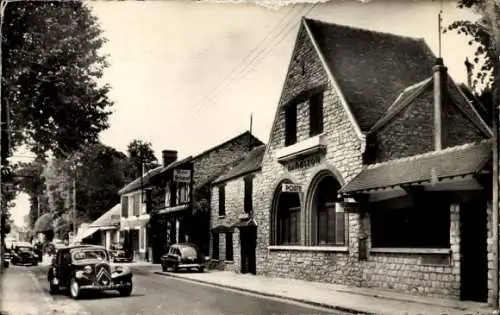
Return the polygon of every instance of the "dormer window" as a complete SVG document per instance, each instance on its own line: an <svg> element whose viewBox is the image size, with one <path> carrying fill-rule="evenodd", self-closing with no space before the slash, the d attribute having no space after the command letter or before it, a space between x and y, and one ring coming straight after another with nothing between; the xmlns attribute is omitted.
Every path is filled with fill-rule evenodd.
<svg viewBox="0 0 500 315"><path fill-rule="evenodd" d="M323 93L321 92L312 96L309 100L310 132L310 137L315 136L323 132Z"/></svg>
<svg viewBox="0 0 500 315"><path fill-rule="evenodd" d="M297 141L297 105L295 104L290 104L285 110L285 146L289 146L295 144Z"/></svg>

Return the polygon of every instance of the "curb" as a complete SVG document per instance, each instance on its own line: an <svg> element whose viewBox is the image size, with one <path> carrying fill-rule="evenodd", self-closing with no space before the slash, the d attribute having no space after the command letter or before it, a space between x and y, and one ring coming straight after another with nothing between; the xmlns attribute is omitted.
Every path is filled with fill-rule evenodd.
<svg viewBox="0 0 500 315"><path fill-rule="evenodd" d="M257 290L248 289L239 287L216 283L204 280L194 279L184 277L174 274L166 272L155 271L154 273L160 275L173 278L180 279L188 281L212 285L217 287L226 288L238 291L251 293L262 296L277 298L319 307L335 310L346 313L355 314L372 315L376 315L376 313L372 313L355 309L328 304L306 300L298 298L289 297L284 295L269 293L262 292Z"/></svg>

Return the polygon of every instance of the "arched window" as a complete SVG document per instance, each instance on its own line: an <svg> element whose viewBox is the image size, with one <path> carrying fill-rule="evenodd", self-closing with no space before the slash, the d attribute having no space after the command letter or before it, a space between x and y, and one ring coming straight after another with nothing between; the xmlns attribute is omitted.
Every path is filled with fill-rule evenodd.
<svg viewBox="0 0 500 315"><path fill-rule="evenodd" d="M346 220L343 208L338 206L338 199L337 194L341 186L334 176L329 173L321 173L318 177L315 185L312 186L313 192L311 211L311 237L312 245L335 245L344 246L346 243Z"/></svg>
<svg viewBox="0 0 500 315"><path fill-rule="evenodd" d="M285 181L278 186L274 195L273 203L272 228L272 234L271 244L276 245L296 245L300 243L300 198L298 192L286 192L282 191L283 184L291 183L289 181Z"/></svg>

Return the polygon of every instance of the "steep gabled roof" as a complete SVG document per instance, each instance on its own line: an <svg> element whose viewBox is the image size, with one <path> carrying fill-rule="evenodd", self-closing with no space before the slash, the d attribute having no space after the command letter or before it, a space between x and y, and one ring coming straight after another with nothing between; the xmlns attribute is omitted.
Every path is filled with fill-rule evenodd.
<svg viewBox="0 0 500 315"><path fill-rule="evenodd" d="M401 92L407 87L428 78L432 73L435 57L423 39L412 38L323 22L309 19L304 20L327 63L329 70L335 78L343 95L359 126L363 132L368 132L371 128L386 112L388 108Z"/></svg>
<svg viewBox="0 0 500 315"><path fill-rule="evenodd" d="M260 170L262 162L266 147L265 145L262 145L256 148L255 148L238 164L224 173L214 181L211 184L215 184L227 181L244 175L252 172Z"/></svg>

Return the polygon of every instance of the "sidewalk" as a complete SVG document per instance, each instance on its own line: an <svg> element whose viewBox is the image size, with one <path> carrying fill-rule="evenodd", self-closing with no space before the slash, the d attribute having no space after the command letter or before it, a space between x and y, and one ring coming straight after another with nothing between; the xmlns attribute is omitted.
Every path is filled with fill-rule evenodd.
<svg viewBox="0 0 500 315"><path fill-rule="evenodd" d="M240 274L224 271L209 271L202 273L185 273L155 272L162 275L184 279L272 297L276 297L309 304L353 313L398 315L405 314L411 315L416 314L495 314L493 309L489 308L484 303L466 302L427 297L422 297L385 291L377 289L347 287L339 285L306 281Z"/></svg>

